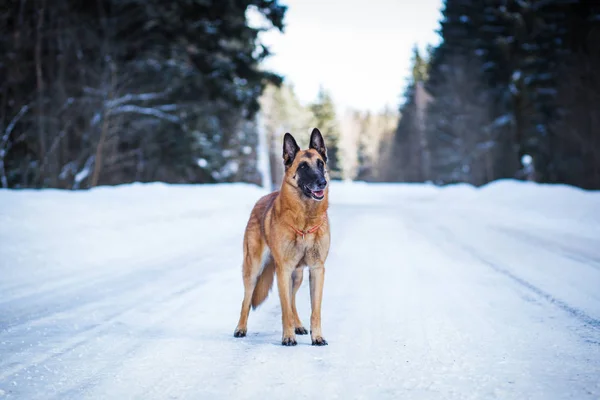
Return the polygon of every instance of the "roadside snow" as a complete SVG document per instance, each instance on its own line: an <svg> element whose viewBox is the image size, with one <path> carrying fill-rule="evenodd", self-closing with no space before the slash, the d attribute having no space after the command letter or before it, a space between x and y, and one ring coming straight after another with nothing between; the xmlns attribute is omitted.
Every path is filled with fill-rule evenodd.
<svg viewBox="0 0 600 400"><path fill-rule="evenodd" d="M478 189L463 184L443 187L415 184L333 183L331 192L332 251L328 260L323 307L323 331L330 345L324 348L310 347L310 338L299 336L297 348L282 348L279 304L275 289L265 304L250 314L248 338L232 338L242 297L241 269L242 235L252 205L265 191L254 186L241 184L196 186L155 184L137 184L75 192L51 190L0 191L0 397L4 399L93 398L262 398L291 398L598 399L600 391L600 194L565 186L499 181ZM308 328L310 312L307 282L298 293L299 312Z"/></svg>

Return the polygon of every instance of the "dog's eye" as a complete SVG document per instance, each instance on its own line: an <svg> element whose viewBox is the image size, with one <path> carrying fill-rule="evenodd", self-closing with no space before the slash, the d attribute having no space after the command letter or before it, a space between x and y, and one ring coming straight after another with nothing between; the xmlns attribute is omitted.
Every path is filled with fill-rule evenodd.
<svg viewBox="0 0 600 400"><path fill-rule="evenodd" d="M317 164L319 168L320 169L322 170L324 166L324 164L320 159L319 161L318 159Z"/></svg>
<svg viewBox="0 0 600 400"><path fill-rule="evenodd" d="M307 164L303 162L303 163L300 164L299 169L305 169L307 168Z"/></svg>

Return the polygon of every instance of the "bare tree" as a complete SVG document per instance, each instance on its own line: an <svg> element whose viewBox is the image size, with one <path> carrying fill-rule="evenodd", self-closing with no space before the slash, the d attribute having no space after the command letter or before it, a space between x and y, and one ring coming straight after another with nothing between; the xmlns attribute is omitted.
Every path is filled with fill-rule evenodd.
<svg viewBox="0 0 600 400"><path fill-rule="evenodd" d="M0 182L2 188L8 188L8 181L6 175L5 163L5 159L11 147L11 142L10 138L15 126L24 115L29 111L30 107L29 105L24 105L17 114L11 120L3 131L3 135L0 139Z"/></svg>

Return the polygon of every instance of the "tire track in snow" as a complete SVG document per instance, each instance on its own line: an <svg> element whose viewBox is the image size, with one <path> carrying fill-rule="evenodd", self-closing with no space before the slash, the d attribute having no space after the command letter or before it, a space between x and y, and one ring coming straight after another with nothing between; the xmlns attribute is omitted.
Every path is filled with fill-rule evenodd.
<svg viewBox="0 0 600 400"><path fill-rule="evenodd" d="M162 311L157 315L152 313L152 323L137 331L135 335L130 335L115 345L111 346L109 352L119 355L112 360L109 360L102 365L97 365L100 363L94 363L94 365L85 364L83 369L87 368L88 372L82 373L83 378L71 383L71 387L62 390L57 393L55 399L75 398L84 393L91 391L103 377L114 375L114 370L119 368L129 360L135 357L138 352L150 344L146 341L139 340L140 337L150 337L157 326L169 325L169 321L178 317L180 310L189 306L187 299L191 299L197 296L196 290L207 282L203 278L202 280L178 289L169 294L166 298L156 299L151 303L144 301L141 304L146 307L152 304L156 305L160 303L160 307L152 307Z"/></svg>
<svg viewBox="0 0 600 400"><path fill-rule="evenodd" d="M126 380L116 382L109 378L103 379L86 393L88 398L106 397L113 398L121 398L125 392L127 397L144 398L164 398L167 392L171 398L223 398L223 392L230 392L234 389L224 389L222 382L227 382L233 385L240 380L240 372L252 365L254 354L249 350L258 348L260 350L268 346L257 345L256 341L274 348L279 348L276 341L266 343L264 339L268 331L255 335L259 340L254 340L252 335L242 339L233 338L233 334L242 294L240 259L241 253L238 244L238 240L226 245L226 255L216 258L217 272L208 275L204 285L187 298L184 306L178 309L171 319L162 323L160 332L134 354L118 365L113 374L117 376L126 376ZM256 322L264 319L265 313L261 312L252 319ZM225 309L232 311L225 314L232 316L231 320L222 318ZM133 388L129 383L132 379L137 383ZM160 360L158 366L150 360ZM233 287L237 296L231 296Z"/></svg>
<svg viewBox="0 0 600 400"><path fill-rule="evenodd" d="M31 318L10 326L0 332L2 351L8 354L19 354L24 350L31 351L31 345L16 339L20 337L27 337L31 328L41 330L47 325L56 327L56 320L64 319L67 324L71 316L97 314L96 321L74 332L74 336L57 346L53 346L51 351L30 358L28 364L2 357L0 363L0 382L9 381L20 373L38 365L44 364L60 358L66 354L74 352L90 343L91 338L98 337L114 329L113 323L141 306L145 307L149 304L159 304L182 296L206 283L203 275L208 271L204 268L199 268L192 283L185 279L178 279L182 274L192 269L194 265L208 264L220 251L216 250L211 254L204 251L202 255L191 253L174 258L165 254L165 258L148 265L148 259L137 259L138 266L127 273L115 274L106 277L105 284L111 289L100 293L96 293L85 301L72 302L74 292L63 292L60 297L72 301L58 304L64 306L57 309L44 304L44 298L36 300L36 304L40 304L46 310L53 310L36 314ZM166 279L178 284L163 296L157 296L155 289L156 282L165 282ZM88 285L74 285L78 293L87 293L90 287L96 286L95 282ZM218 243L231 243L230 237L220 237ZM115 312L110 309L110 304L123 304ZM87 275L82 275L79 279L87 279ZM77 322L81 325L86 325L86 323ZM11 349L10 343L14 343Z"/></svg>
<svg viewBox="0 0 600 400"><path fill-rule="evenodd" d="M580 308L574 306L545 290L539 286L513 272L499 263L490 260L489 256L484 256L483 250L468 243L477 242L471 238L477 233L472 229L468 231L469 237L468 241L460 235L460 230L451 228L467 222L471 222L468 226L481 229L482 218L487 223L485 230L492 229L497 232L495 221L487 216L469 214L462 210L455 210L451 213L445 213L443 218L432 218L419 215L424 209L410 209L418 213L409 212L410 218L422 227L427 226L441 233L446 241L453 244L474 259L489 267L496 272L508 278L539 298L554 306L579 321L587 327L595 331L600 330L600 320ZM585 340L594 343L600 343L600 339L595 334L593 339L586 336ZM508 235L504 232L498 232L509 239L516 240L513 236ZM564 258L564 254L553 253ZM531 247L536 244L529 242ZM472 223L475 219L478 223Z"/></svg>
<svg viewBox="0 0 600 400"><path fill-rule="evenodd" d="M108 315L102 316L101 321L75 332L75 336L58 346L53 348L51 352L43 353L38 356L28 359L29 364L13 363L9 365L2 366L0 374L0 381L10 381L12 376L17 376L21 372L38 365L47 363L53 360L60 359L69 353L73 353L77 349L84 346L90 342L92 338L96 338L114 329L113 323L119 321L117 320L141 306L146 306L153 303L148 301L153 299L154 303L168 302L186 293L203 284L203 281L191 283L187 283L179 287L164 296L158 297L155 291L151 290L143 292L141 296L134 297L128 306ZM77 308L73 310L78 314L85 314L87 310L91 311L97 308L97 304L91 302L81 309ZM127 292L126 297L131 300L131 292ZM19 331L15 332L17 338L19 335ZM13 352L18 353L20 349L17 349ZM52 319L50 315L45 318Z"/></svg>
<svg viewBox="0 0 600 400"><path fill-rule="evenodd" d="M596 329L600 329L600 320L589 315L582 310L570 305L566 302L543 290L537 286L522 278L496 263L489 260L481 254L480 250L458 239L456 233L451 231L444 226L437 225L437 229L443 233L446 240L453 243L464 250L467 254L493 269L495 271L507 277L521 286L527 289L539 297L561 309L587 326Z"/></svg>
<svg viewBox="0 0 600 400"><path fill-rule="evenodd" d="M511 237L518 236L531 243L533 245L531 246L540 245L545 249L551 251L557 255L577 262L588 267L600 270L600 255L590 255L586 250L580 249L574 250L571 246L567 246L558 241L532 235L522 230L518 229L501 226L492 226L492 229L505 235ZM598 242L596 246L600 247L600 242Z"/></svg>
<svg viewBox="0 0 600 400"><path fill-rule="evenodd" d="M142 285L186 268L179 265L187 260L188 255L174 254L165 252L158 261L155 253L148 253L147 257L136 258L133 265L131 259L119 259L104 261L104 264L110 264L112 268L104 269L100 266L92 268L100 274L89 275L89 269L75 273L73 278L56 284L52 284L47 289L37 290L25 296L19 296L0 302L0 332L43 319L58 313L79 309L98 300L115 294L128 292ZM213 245L218 248L219 244L233 240L234 235L221 237ZM6 315L14 315L22 318L15 318L9 319ZM168 269L164 268L165 265L176 265ZM35 285L31 284L26 286L33 289ZM122 268L114 267L121 264ZM77 298L77 302L72 301Z"/></svg>

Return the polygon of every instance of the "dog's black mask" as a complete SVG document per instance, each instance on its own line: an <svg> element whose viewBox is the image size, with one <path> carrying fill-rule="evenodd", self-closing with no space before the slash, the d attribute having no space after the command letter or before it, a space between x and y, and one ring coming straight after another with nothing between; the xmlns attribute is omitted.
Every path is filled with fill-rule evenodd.
<svg viewBox="0 0 600 400"><path fill-rule="evenodd" d="M303 195L318 201L323 200L325 193L325 189L328 184L326 174L325 163L327 159L326 149L323 138L319 130L315 128L311 134L310 145L310 149L316 150L316 154L314 151L305 151L299 156L300 149L292 136L288 133L284 136L283 157L286 170L291 167L295 159L300 156L295 174L295 178L299 189Z"/></svg>
<svg viewBox="0 0 600 400"><path fill-rule="evenodd" d="M325 177L325 167L324 163L321 159L317 159L316 162L312 163L302 160L299 165L296 173L298 186L302 190L303 194L316 200L322 200L324 197L324 190L327 185L327 181Z"/></svg>

